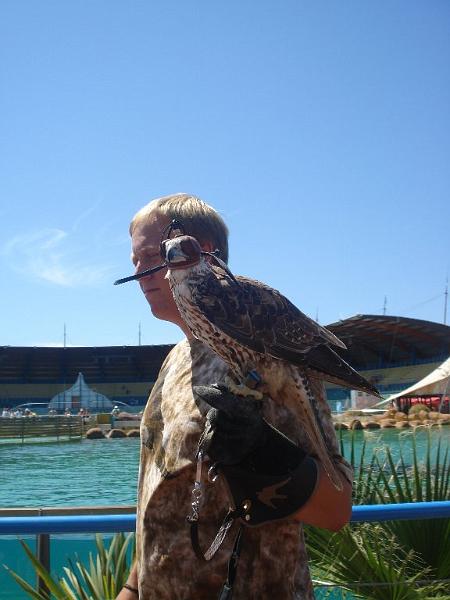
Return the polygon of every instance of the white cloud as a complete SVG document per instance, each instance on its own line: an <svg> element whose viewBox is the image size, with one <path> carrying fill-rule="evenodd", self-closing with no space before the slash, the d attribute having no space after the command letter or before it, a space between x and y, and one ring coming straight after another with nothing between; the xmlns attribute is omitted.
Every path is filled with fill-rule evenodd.
<svg viewBox="0 0 450 600"><path fill-rule="evenodd" d="M107 266L94 264L83 256L83 246L80 240L72 233L68 233L60 229L49 229L18 235L7 241L2 248L2 253L6 258L11 268L25 275L61 286L68 287L91 286L103 281L111 272L111 268Z"/></svg>
<svg viewBox="0 0 450 600"><path fill-rule="evenodd" d="M101 200L97 200L94 204L90 206L85 210L76 218L75 219L72 226L72 231L74 232L78 230L80 225L92 214L94 213L101 204Z"/></svg>

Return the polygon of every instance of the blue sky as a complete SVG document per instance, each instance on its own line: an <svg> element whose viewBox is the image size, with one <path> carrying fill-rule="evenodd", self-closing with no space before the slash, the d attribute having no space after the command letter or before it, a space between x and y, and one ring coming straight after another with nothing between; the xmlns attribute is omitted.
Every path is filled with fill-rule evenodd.
<svg viewBox="0 0 450 600"><path fill-rule="evenodd" d="M132 272L127 225L135 212L154 197L181 191L197 194L219 210L230 227L231 265L234 272L263 280L286 294L303 311L325 324L359 313L381 314L387 296L387 313L443 322L445 282L450 270L450 35L450 4L446 1L344 2L266 1L94 1L3 0L0 9L0 76L1 96L0 203L1 345L41 345L62 343L64 322L70 345L136 345L141 321L143 344L170 343L182 338L177 328L153 318L136 284L113 287L111 281Z"/></svg>

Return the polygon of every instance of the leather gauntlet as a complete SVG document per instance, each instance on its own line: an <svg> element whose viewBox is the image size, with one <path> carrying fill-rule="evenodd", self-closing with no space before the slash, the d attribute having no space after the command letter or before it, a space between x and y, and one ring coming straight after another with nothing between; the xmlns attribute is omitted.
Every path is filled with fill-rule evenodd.
<svg viewBox="0 0 450 600"><path fill-rule="evenodd" d="M318 477L318 466L315 460L275 428L266 422L262 416L262 406L255 401L234 396L228 389L222 386L196 386L193 395L215 407L207 414L207 423L199 444L199 449L208 455L214 464L213 469L223 476L236 517L241 518L246 525L257 526L267 522L288 518L297 512L308 500L314 492Z"/></svg>

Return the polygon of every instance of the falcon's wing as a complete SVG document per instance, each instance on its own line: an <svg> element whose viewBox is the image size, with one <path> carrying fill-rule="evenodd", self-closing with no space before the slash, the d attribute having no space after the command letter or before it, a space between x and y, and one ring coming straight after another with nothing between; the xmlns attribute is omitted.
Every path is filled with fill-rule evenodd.
<svg viewBox="0 0 450 600"><path fill-rule="evenodd" d="M193 294L197 305L210 322L245 346L260 352L270 354L278 358L285 358L284 353L298 354L300 360L311 349L321 344L331 344L345 348L344 344L330 332L305 315L278 291L258 281L235 275L235 282L221 269L213 267L210 276L204 278Z"/></svg>
<svg viewBox="0 0 450 600"><path fill-rule="evenodd" d="M343 385L377 394L376 390L329 347L330 345L345 348L344 344L328 330L322 327L303 313L278 291L258 281L239 276L231 277L222 269L212 265L210 274L201 280L193 292L193 298L199 309L214 326L241 344L255 351L302 366L306 366L324 373L324 379L328 375L341 381Z"/></svg>

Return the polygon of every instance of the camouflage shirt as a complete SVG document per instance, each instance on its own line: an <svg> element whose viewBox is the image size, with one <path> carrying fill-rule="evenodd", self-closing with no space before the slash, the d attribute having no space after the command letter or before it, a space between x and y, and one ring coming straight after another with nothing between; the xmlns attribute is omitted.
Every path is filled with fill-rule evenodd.
<svg viewBox="0 0 450 600"><path fill-rule="evenodd" d="M140 600L215 600L226 578L227 564L235 537L235 524L215 557L209 562L200 561L195 555L191 545L189 527L185 519L190 512L192 486L195 479L197 445L209 406L193 398L192 385L209 384L222 380L227 371L226 365L201 342L194 340L183 340L171 351L164 363L151 393L143 416L141 428L141 454L139 480L137 520L137 553ZM314 599L301 523L290 520L245 530L241 556L232 600L268 599L287 600L309 600ZM225 491L220 481L204 485L204 503L200 515L199 528L202 547L206 549L213 539L227 511L229 504ZM314 390L319 397L319 413L323 431L330 453L347 477L351 479L351 470L339 455L329 409L324 397L323 388ZM309 450L307 440L302 440L301 425L289 409L277 405L273 425L292 437L292 422L296 424L296 442Z"/></svg>

